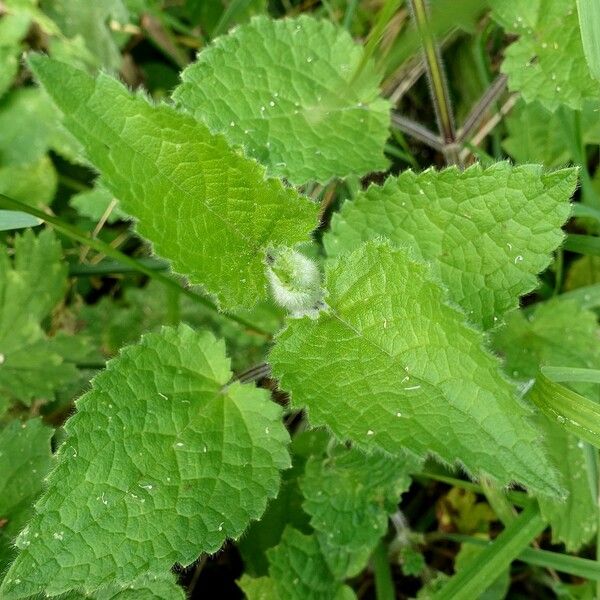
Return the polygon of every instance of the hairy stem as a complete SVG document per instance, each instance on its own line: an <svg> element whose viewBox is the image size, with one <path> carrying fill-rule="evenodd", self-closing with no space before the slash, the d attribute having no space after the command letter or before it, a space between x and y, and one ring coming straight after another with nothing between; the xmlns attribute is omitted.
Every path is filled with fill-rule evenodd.
<svg viewBox="0 0 600 600"><path fill-rule="evenodd" d="M456 135L453 112L447 85L445 72L439 49L430 26L428 11L425 0L409 0L415 24L421 40L426 66L426 71L429 79L431 95L441 135L445 143L445 156L448 164L459 164L459 157L456 142Z"/></svg>

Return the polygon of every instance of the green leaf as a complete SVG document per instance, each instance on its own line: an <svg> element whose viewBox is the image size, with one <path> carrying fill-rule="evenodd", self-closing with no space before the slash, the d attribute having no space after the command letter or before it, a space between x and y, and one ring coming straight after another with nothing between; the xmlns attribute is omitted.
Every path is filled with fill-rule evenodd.
<svg viewBox="0 0 600 600"><path fill-rule="evenodd" d="M49 477L48 489L36 506L37 514L17 543L21 551L0 589L3 599L22 598L44 591L51 596L78 587L87 592L112 582L129 583L145 572L158 575L166 573L174 562L190 565L201 552L214 553L228 537L237 538L252 520L261 516L268 500L277 494L280 470L289 467L288 435L281 421L281 408L269 400L268 392L230 381L231 375L223 344L207 332L198 333L183 325L176 329L166 328L159 334L147 334L138 345L128 347L93 380L91 390L77 401L77 413L64 425L68 436L58 452L59 464Z"/></svg>
<svg viewBox="0 0 600 600"><path fill-rule="evenodd" d="M402 493L408 489L411 480L408 473L416 470L418 462L409 458L402 462L382 454L365 454L357 450L338 446L327 457L313 456L306 464L304 476L301 481L301 488L305 498L303 508L311 517L311 524L316 533L325 559L332 571L340 576L352 577L363 569L379 540L387 532L388 516L396 510Z"/></svg>
<svg viewBox="0 0 600 600"><path fill-rule="evenodd" d="M258 600L271 590L275 592L270 598L284 598L288 600L317 600L321 599L342 600L351 600L356 598L352 590L331 572L315 536L305 535L288 526L285 531L279 545L268 551L269 563L269 578L268 582L263 578L254 581L249 578L241 582L245 589L250 590L249 600Z"/></svg>
<svg viewBox="0 0 600 600"><path fill-rule="evenodd" d="M85 332L96 340L98 346L106 356L114 356L123 345L137 341L143 333L158 330L162 325L173 324L175 315L175 322L184 322L196 328L210 329L217 337L224 339L235 371L244 370L250 365L259 363L265 359L268 341L263 337L241 328L236 323L228 321L225 317L156 281L152 281L142 288L128 287L120 298L115 299L105 296L96 304L83 306L78 318L85 324ZM249 310L236 313L268 331L274 333L282 326L283 314L271 303L266 301L258 304Z"/></svg>
<svg viewBox="0 0 600 600"><path fill-rule="evenodd" d="M0 98L8 90L17 74L19 66L19 56L21 52L21 40L26 34L30 24L30 21L27 15L17 14L5 14L0 20Z"/></svg>
<svg viewBox="0 0 600 600"><path fill-rule="evenodd" d="M570 169L545 174L539 166L527 165L514 167L506 163L498 163L486 169L476 165L464 171L452 168L441 171L428 170L420 174L405 170L399 177L390 177L383 186L372 186L344 205L340 213L334 216L330 233L324 237L324 246L331 257L354 248L362 241L384 236L401 245L409 245L419 257L428 260L447 288L451 299L462 307L472 321L487 328L494 324L508 311L518 306L518 297L533 290L537 283L536 275L550 263L550 254L561 242L563 235L560 228L569 216L570 208L568 201L576 186L576 170Z"/></svg>
<svg viewBox="0 0 600 600"><path fill-rule="evenodd" d="M591 76L587 65L582 44L575 0L496 0L492 5L492 14L508 32L520 37L505 50L501 71L508 75L509 90L520 92L526 102L538 101L550 111L555 111L561 104L580 111L586 100L597 100L600 95L600 85Z"/></svg>
<svg viewBox="0 0 600 600"><path fill-rule="evenodd" d="M598 26L600 23L600 5L595 0L577 0L577 6L581 36L585 56L591 74L596 80L600 80L600 31Z"/></svg>
<svg viewBox="0 0 600 600"><path fill-rule="evenodd" d="M56 111L46 95L40 89L33 87L27 87L16 90L5 97L0 103L0 128L3 133L0 139L0 165L32 163L42 158L50 147L52 136L56 128Z"/></svg>
<svg viewBox="0 0 600 600"><path fill-rule="evenodd" d="M238 582L239 587L243 590L247 600L272 600L277 597L277 591L274 581L269 577L263 577L255 578L248 575L244 574Z"/></svg>
<svg viewBox="0 0 600 600"><path fill-rule="evenodd" d="M292 456L292 468L283 473L280 490L276 499L269 503L266 511L259 521L252 523L245 534L239 541L237 545L243 560L246 573L254 577L258 577L268 574L268 560L265 552L279 543L286 527L291 526L305 533L310 533L309 517L302 509L303 496L299 487L299 478L303 473L307 459L313 455L323 456L326 445L330 442L330 438L324 430L318 429L309 429L298 433L293 438L290 448Z"/></svg>
<svg viewBox="0 0 600 600"><path fill-rule="evenodd" d="M66 286L66 266L61 263L62 254L60 244L51 231L45 230L37 237L29 230L15 238L14 261L9 259L6 247L0 245L0 404L6 405L8 401L19 400L28 404L34 399L52 399L55 391L76 377L77 372L74 366L64 361L53 339L48 339L39 324L63 297Z"/></svg>
<svg viewBox="0 0 600 600"><path fill-rule="evenodd" d="M166 105L154 106L141 96L133 95L112 78L102 74L95 80L83 72L40 56L32 56L29 60L34 71L65 115L64 124L85 147L88 157L101 174L104 184L119 199L122 210L138 220L137 231L152 242L157 253L171 260L176 270L189 276L192 283L201 283L226 307L249 306L266 297L265 250L280 245L290 245L305 240L316 223L317 206L274 179L265 179L262 167L229 148L222 137L211 135L204 125Z"/></svg>
<svg viewBox="0 0 600 600"><path fill-rule="evenodd" d="M54 198L58 183L57 173L50 158L46 155L34 162L25 164L11 165L0 167L0 193L7 195L29 205L40 208L50 204Z"/></svg>
<svg viewBox="0 0 600 600"><path fill-rule="evenodd" d="M585 368L600 367L600 349L597 342L598 330L595 313L580 308L573 302L555 301L540 305L527 319L520 311L510 314L505 326L497 331L494 340L495 345L505 357L507 371L514 377L521 380L534 380L541 366L567 366ZM548 440L548 452L561 473L569 493L566 501L558 502L547 499L539 499L542 513L552 526L554 542L564 542L569 551L576 550L589 541L596 531L598 520L598 508L592 491L594 484L587 468L589 454L586 445L556 422L556 418L546 419L540 415L540 426L545 429ZM594 391L594 386L580 384L579 390L585 393Z"/></svg>
<svg viewBox="0 0 600 600"><path fill-rule="evenodd" d="M413 259L407 250L392 247L389 242L378 241L365 244L360 249L329 264L326 270L326 306L317 318L290 320L287 328L280 336L269 358L284 390L289 390L293 407L306 407L312 425L326 424L341 440L350 439L365 450L380 448L396 456L406 449L420 456L432 453L448 463L460 462L473 476L490 475L502 485L517 481L542 494L561 495L560 485L540 443L541 433L529 422L530 410L516 399L514 387L501 375L497 360L484 349L484 335L466 323L463 313L449 304L443 289L424 264Z"/></svg>
<svg viewBox="0 0 600 600"><path fill-rule="evenodd" d="M243 146L248 154L266 165L269 173L299 184L312 180L324 182L336 176L359 175L388 168L382 149L388 136L390 103L379 96L379 80L372 65L362 70L358 79L354 76L363 56L362 48L356 45L346 31L329 22L303 16L295 19L274 20L257 17L198 54L198 60L182 73L183 82L172 96L197 118L207 123L212 131L223 133L232 144Z"/></svg>
<svg viewBox="0 0 600 600"><path fill-rule="evenodd" d="M50 469L52 460L50 442L53 432L51 428L44 425L40 419L34 419L22 423L16 419L0 431L0 504L0 572L4 572L16 553L13 545L17 535L33 515L33 503L42 490L44 479Z"/></svg>
<svg viewBox="0 0 600 600"><path fill-rule="evenodd" d="M127 22L127 12L120 0L98 0L82 3L78 0L42 0L41 8L56 24L65 36L69 38L80 37L91 54L95 58L97 66L117 71L121 64L121 57L120 52L109 26L109 21Z"/></svg>
<svg viewBox="0 0 600 600"><path fill-rule="evenodd" d="M538 102L525 103L521 99L504 120L509 134L503 141L503 148L519 163L542 163L547 168L565 165L570 159L577 160L573 154L571 146L565 138L565 114L571 122L573 118L573 112L563 107L562 112L551 112L547 110ZM600 144L600 130L598 116L598 102L586 102L581 112L581 132L583 144Z"/></svg>

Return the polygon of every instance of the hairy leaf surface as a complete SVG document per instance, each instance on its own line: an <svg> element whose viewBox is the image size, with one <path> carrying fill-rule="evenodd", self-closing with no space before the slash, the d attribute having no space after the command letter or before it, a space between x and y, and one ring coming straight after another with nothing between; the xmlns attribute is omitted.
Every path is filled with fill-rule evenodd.
<svg viewBox="0 0 600 600"><path fill-rule="evenodd" d="M387 532L388 516L396 510L402 493L408 489L410 482L409 471L417 468L417 461L408 458L404 461L380 453L366 454L356 449L337 447L326 457L314 456L307 462L301 488L305 498L303 508L311 517L311 522L326 561L333 572L341 576L350 577L356 575L363 569L379 540Z"/></svg>
<svg viewBox="0 0 600 600"><path fill-rule="evenodd" d="M538 101L552 112L562 105L579 110L585 101L600 98L600 84L591 77L586 61L582 44L575 0L496 0L492 5L492 13L508 32L520 37L506 49L501 70L508 75L509 88L521 93L526 102Z"/></svg>
<svg viewBox="0 0 600 600"><path fill-rule="evenodd" d="M541 432L530 423L530 410L516 400L514 388L501 374L497 360L483 348L484 339L481 333L467 325L463 313L448 304L444 290L430 274L426 265L413 259L407 250L394 248L387 242L370 242L351 254L342 256L326 268L327 307L314 319L290 320L287 328L279 337L270 358L283 389L291 392L293 406L307 408L312 425L328 425L340 439L351 439L360 447L367 449L379 448L397 456L404 448L420 456L432 453L449 463L461 462L472 475L489 474L504 486L516 480L538 493L561 495L559 482L541 444Z"/></svg>
<svg viewBox="0 0 600 600"><path fill-rule="evenodd" d="M263 169L255 162L230 149L222 136L213 136L203 124L165 105L153 106L143 97L129 93L121 84L103 74L94 79L76 68L34 55L30 60L33 69L65 116L64 124L84 146L89 159L100 172L105 186L119 199L121 209L138 220L137 231L152 242L157 253L171 260L175 269L217 296L224 308L251 306L258 300L266 297L266 279L264 269L264 253L267 248L304 241L316 223L317 206L274 179L265 179Z"/></svg>
<svg viewBox="0 0 600 600"><path fill-rule="evenodd" d="M576 186L576 171L572 168L545 174L539 166L526 165L514 167L507 163L498 163L486 169L476 165L462 172L452 168L441 171L427 170L419 175L407 170L398 177L390 177L383 186L372 186L344 205L340 213L334 216L330 233L325 236L324 242L328 255L335 256L355 248L362 241L384 236L401 245L408 245L422 258L431 261L432 267L448 289L451 299L462 307L472 321L486 328L494 324L505 312L518 306L518 297L530 291L537 285L536 275L550 263L550 254L561 242L563 235L560 229L570 214L569 199Z"/></svg>
<svg viewBox="0 0 600 600"><path fill-rule="evenodd" d="M595 313L580 308L575 302L558 301L541 304L528 319L518 311L509 316L506 323L495 335L495 345L505 355L507 371L517 379L530 380L536 377L540 366L560 366L599 369L600 365L600 337ZM584 443L568 432L558 423L540 415L539 420L546 433L550 455L560 470L569 493L565 503L541 499L540 504L543 515L550 521L555 542L563 542L569 551L576 550L589 541L596 531L598 520L598 508L592 491L593 486L587 464L591 454ZM600 390L597 385L579 384L575 388L581 393L595 399L600 398Z"/></svg>
<svg viewBox="0 0 600 600"><path fill-rule="evenodd" d="M356 598L352 589L342 583L342 579L334 574L329 568L316 537L312 535L305 535L289 526L284 532L279 545L267 552L269 559L269 576L256 579L248 577L243 578L240 583L249 600L263 600L278 598L289 600L318 600L327 598L333 600L351 600Z"/></svg>
<svg viewBox="0 0 600 600"><path fill-rule="evenodd" d="M363 51L344 30L328 21L303 16L295 19L274 20L266 18L255 18L199 53L197 61L182 73L183 82L174 93L174 99L215 131L221 132L234 144L244 146L249 155L267 165L269 173L283 177L298 185L313 180L324 182L335 176L359 175L388 168L382 149L388 136L390 103L379 96L377 75L371 62L355 77L357 70L363 59Z"/></svg>
<svg viewBox="0 0 600 600"><path fill-rule="evenodd" d="M93 380L92 389L77 401L78 412L64 425L68 436L58 452L59 464L49 477L48 489L36 506L37 514L17 543L21 549L0 590L2 598L23 598L43 591L52 596L76 587L88 592L110 583L128 583L145 573L164 575L174 562L190 565L201 552L215 552L228 537L238 538L251 520L261 516L268 500L277 494L280 470L289 466L288 435L280 420L281 409L269 400L267 391L235 383L228 385L231 375L223 344L208 333L197 333L182 324L178 329L166 328L159 334L147 334L138 345L128 347Z"/></svg>

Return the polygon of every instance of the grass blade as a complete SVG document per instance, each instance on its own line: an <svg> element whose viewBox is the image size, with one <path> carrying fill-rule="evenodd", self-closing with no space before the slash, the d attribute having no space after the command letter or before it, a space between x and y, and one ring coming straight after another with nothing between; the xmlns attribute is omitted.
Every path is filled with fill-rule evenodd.
<svg viewBox="0 0 600 600"><path fill-rule="evenodd" d="M566 239L564 245L564 249L586 255L600 256L600 237L576 234L569 234Z"/></svg>
<svg viewBox="0 0 600 600"><path fill-rule="evenodd" d="M551 380L557 382L575 382L600 383L600 370L596 369L565 367L552 367L548 366L542 368L543 373Z"/></svg>
<svg viewBox="0 0 600 600"><path fill-rule="evenodd" d="M543 550L527 548L520 553L516 559L531 565L549 569L553 569L560 572L596 581L600 581L600 563L596 561L569 555ZM483 547L490 546L494 543L479 538L457 534L443 534L436 538L475 545Z"/></svg>
<svg viewBox="0 0 600 600"><path fill-rule="evenodd" d="M568 430L579 438L588 442L597 448L600 448L600 405L593 401L559 384L552 381L545 375L546 369L541 370L530 393L530 399L551 419L557 421Z"/></svg>
<svg viewBox="0 0 600 600"><path fill-rule="evenodd" d="M480 596L504 569L508 567L522 552L546 527L546 523L541 516L537 504L533 502L525 508L518 518L499 535L494 542L488 545L459 572L451 578L441 590L433 596L434 600L471 600Z"/></svg>
<svg viewBox="0 0 600 600"><path fill-rule="evenodd" d="M600 3L596 0L577 0L577 5L581 36L585 55L589 70L592 76L596 79L600 79Z"/></svg>
<svg viewBox="0 0 600 600"><path fill-rule="evenodd" d="M43 221L25 212L9 210L0 210L0 231L5 231L33 227L40 225Z"/></svg>

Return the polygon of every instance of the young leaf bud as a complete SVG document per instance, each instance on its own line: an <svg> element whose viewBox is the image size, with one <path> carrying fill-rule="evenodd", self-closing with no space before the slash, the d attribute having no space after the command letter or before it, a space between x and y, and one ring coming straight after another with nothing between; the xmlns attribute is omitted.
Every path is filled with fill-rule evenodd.
<svg viewBox="0 0 600 600"><path fill-rule="evenodd" d="M278 304L289 311L294 317L309 316L316 316L322 299L321 278L317 265L311 260L302 254L289 248L279 248L269 253L269 263L267 267L267 276L270 283L273 297Z"/></svg>

